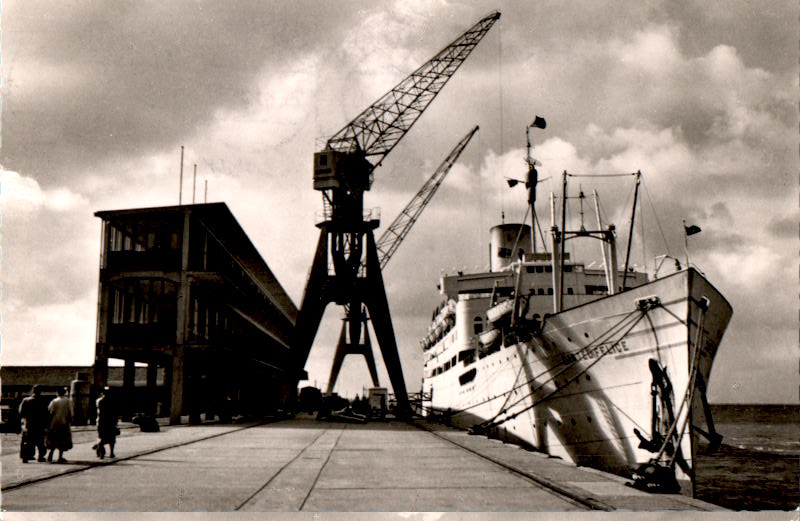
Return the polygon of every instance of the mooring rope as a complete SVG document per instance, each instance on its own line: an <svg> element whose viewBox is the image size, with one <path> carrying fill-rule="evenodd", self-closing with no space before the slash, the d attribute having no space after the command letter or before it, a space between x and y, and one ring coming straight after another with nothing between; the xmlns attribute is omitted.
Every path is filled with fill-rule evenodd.
<svg viewBox="0 0 800 521"><path fill-rule="evenodd" d="M581 371L576 375L560 385L557 385L555 389L545 396L538 400L534 401L529 405L500 421L494 424L499 425L517 417L521 414L546 401L552 399L554 395L564 389L574 381L578 379L591 369L595 365L601 361L611 350L609 349L603 353L595 360L590 363ZM644 312L637 319L622 335L620 339L627 335L644 317ZM539 389L534 389L527 395L532 397L534 392Z"/></svg>

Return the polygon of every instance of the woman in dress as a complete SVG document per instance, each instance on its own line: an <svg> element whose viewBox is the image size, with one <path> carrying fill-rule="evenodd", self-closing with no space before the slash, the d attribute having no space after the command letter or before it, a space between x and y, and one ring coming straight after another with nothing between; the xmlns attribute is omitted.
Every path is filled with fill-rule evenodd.
<svg viewBox="0 0 800 521"><path fill-rule="evenodd" d="M59 388L57 392L58 396L48 404L48 410L50 414L50 421L48 430L46 436L46 444L49 451L47 458L48 462L52 462L55 450L59 450L59 456L56 463L64 463L67 461L62 454L73 447L70 426L72 418L71 410L69 401L66 397L66 388Z"/></svg>

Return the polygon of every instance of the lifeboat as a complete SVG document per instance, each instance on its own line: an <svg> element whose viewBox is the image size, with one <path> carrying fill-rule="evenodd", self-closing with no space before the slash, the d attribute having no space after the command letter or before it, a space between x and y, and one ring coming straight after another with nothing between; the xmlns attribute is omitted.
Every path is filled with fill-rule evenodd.
<svg viewBox="0 0 800 521"><path fill-rule="evenodd" d="M479 334L479 341L482 345L487 347L492 345L499 339L500 335L500 330L496 329L489 329L491 330L484 331Z"/></svg>
<svg viewBox="0 0 800 521"><path fill-rule="evenodd" d="M503 301L488 309L486 313L489 321L492 322L496 322L507 316L512 312L514 303L513 299L509 299L504 301Z"/></svg>

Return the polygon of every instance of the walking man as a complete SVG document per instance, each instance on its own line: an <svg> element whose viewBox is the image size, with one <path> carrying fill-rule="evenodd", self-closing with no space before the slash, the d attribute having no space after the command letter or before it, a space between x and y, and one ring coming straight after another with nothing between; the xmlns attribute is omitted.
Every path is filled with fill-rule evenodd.
<svg viewBox="0 0 800 521"><path fill-rule="evenodd" d="M63 453L72 448L72 443L70 426L72 418L69 400L65 397L66 389L62 387L57 390L58 396L48 404L48 410L50 414L50 422L46 437L46 444L49 451L47 457L47 461L52 463L55 450L59 450L59 456L56 463L66 463L67 460L63 457Z"/></svg>
<svg viewBox="0 0 800 521"><path fill-rule="evenodd" d="M19 414L22 424L22 429L20 449L20 456L23 463L27 463L31 459L35 457L36 450L38 449L38 461L41 462L45 461L46 446L45 445L45 433L49 419L49 414L46 402L41 396L41 387L35 384L32 389L32 395L23 399L19 407Z"/></svg>
<svg viewBox="0 0 800 521"><path fill-rule="evenodd" d="M110 396L110 388L105 386L96 402L98 418L97 419L97 428L99 440L96 446L96 453L99 458L103 459L105 455L105 449L104 445L109 445L109 456L115 459L114 449L116 436L119 432L117 426L118 416L113 397Z"/></svg>

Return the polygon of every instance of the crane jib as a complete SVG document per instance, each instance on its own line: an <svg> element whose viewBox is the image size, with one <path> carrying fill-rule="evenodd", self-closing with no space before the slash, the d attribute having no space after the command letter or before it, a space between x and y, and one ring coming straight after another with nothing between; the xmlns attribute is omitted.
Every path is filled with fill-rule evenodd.
<svg viewBox="0 0 800 521"><path fill-rule="evenodd" d="M473 136L480 129L477 125L465 135L449 154L405 208L389 226L376 243L381 268L383 269L408 233L438 189L442 182Z"/></svg>
<svg viewBox="0 0 800 521"><path fill-rule="evenodd" d="M500 11L494 11L480 20L424 64L396 85L330 138L326 145L325 149L348 153L360 151L365 154L373 165L377 165L394 147L411 127L493 25L500 17Z"/></svg>

